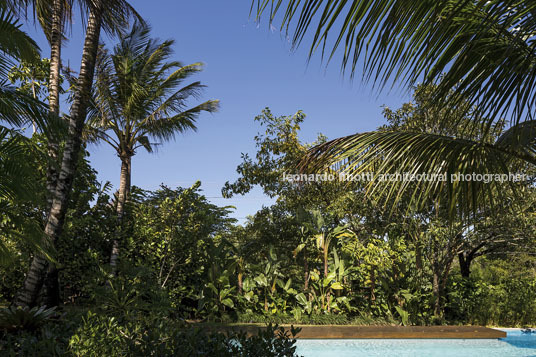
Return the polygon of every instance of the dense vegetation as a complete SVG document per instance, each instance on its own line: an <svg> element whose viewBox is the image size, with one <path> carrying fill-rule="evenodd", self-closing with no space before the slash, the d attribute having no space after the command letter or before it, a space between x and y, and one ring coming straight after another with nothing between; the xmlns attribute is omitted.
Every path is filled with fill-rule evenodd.
<svg viewBox="0 0 536 357"><path fill-rule="evenodd" d="M138 149L148 150L186 130L194 130L200 113L218 111L217 99L196 104L203 86L200 82L183 83L202 68L200 63L185 66L173 59L172 42L152 39L149 25L124 0L80 2L86 28L86 40L79 74L61 65L61 45L72 10L64 1L0 1L0 306L0 354L5 355L35 355L110 356L135 355L294 356L295 330L285 331L276 324L398 324L402 325L467 324L510 326L536 325L535 189L533 181L447 186L415 181L393 184L379 182L377 174L400 172L470 172L534 172L532 120L510 126L503 120L494 120L495 113L477 110L472 97L458 96L464 85L443 92L443 84L427 83L413 87L413 100L397 109L383 108L386 124L370 134L329 142L321 133L314 143L300 141L300 127L306 117L302 111L279 117L266 108L254 120L260 131L254 138L257 153L243 154L237 179L221 188L225 197L248 194L256 185L277 202L254 213L242 225L232 218L233 207L213 205L203 194L201 181L190 187L162 187L152 192L131 184L131 160ZM88 162L90 143L103 142L113 146L121 163L119 188L97 181L97 173ZM44 30L51 47L50 59L43 58L33 40L20 30L20 20L31 20L28 8ZM275 323L255 336L231 333L226 335L204 327L233 322ZM293 174L310 174L311 162L315 169L327 163L334 179L307 182L292 180ZM374 180L339 181L337 168L355 173L372 172ZM100 45L100 30L118 36L113 45ZM70 106L70 115L59 112L61 94Z"/></svg>

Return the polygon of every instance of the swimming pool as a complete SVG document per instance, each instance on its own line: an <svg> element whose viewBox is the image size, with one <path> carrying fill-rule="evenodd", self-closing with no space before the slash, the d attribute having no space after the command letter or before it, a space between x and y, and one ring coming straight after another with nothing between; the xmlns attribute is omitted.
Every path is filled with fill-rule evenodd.
<svg viewBox="0 0 536 357"><path fill-rule="evenodd" d="M536 333L528 334L522 334L520 329L504 329L507 333L507 337L503 339L483 339L479 340L467 339L391 339L381 340L359 339L302 339L297 342L297 353L302 356L311 357L324 356L328 357L367 356L394 356L401 357L410 356L414 357L421 356L483 356L488 357L501 356L536 356Z"/></svg>

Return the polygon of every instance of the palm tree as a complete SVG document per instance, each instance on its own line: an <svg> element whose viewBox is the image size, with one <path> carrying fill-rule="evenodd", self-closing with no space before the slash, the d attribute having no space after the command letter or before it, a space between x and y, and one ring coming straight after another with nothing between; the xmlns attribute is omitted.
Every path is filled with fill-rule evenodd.
<svg viewBox="0 0 536 357"><path fill-rule="evenodd" d="M292 36L293 44L298 47L312 27L313 38L309 56L319 49L329 60L338 55L337 50L342 46L342 69L349 69L352 77L358 64L362 63L362 78L382 88L390 81L400 81L410 88L423 79L425 84L438 83L432 104L439 108L464 107L477 119L468 123L484 133L477 139L469 140L465 138L418 132L375 132L355 134L328 142L312 149L303 163L303 167L311 165L313 169L322 169L336 164L341 171L357 174L375 168L377 172L394 172L451 174L494 173L507 174L513 169L512 165L521 161L532 165L536 163L534 153L536 137L534 115L536 96L536 3L532 1L496 0L431 0L413 1L363 0L307 1L289 0L284 7L281 0L257 0L257 14L261 17L271 3L270 22L283 10L282 26L289 33L295 24ZM409 192L414 202L424 202L431 197L446 199L452 213L462 204L464 208L460 212L474 211L483 202L490 202L502 188L471 182L429 182L412 185L399 182L368 186L389 195L398 197ZM510 116L512 125L496 141L490 142L491 131L503 116ZM329 35L335 33L333 40Z"/></svg>
<svg viewBox="0 0 536 357"><path fill-rule="evenodd" d="M88 12L86 31L80 70L72 101L68 123L68 132L60 167L55 188L52 193L52 199L47 216L47 222L45 226L45 233L52 244L56 241L61 233L73 180L76 173L76 164L82 141L82 134L93 83L93 78L101 30L103 29L111 34L116 34L122 31L128 22L129 17L137 14L125 0L89 0L82 2L81 7ZM43 284L48 264L45 256L41 254L36 254L31 263L22 288L17 295L15 303L20 306L30 306L35 304L37 296Z"/></svg>
<svg viewBox="0 0 536 357"><path fill-rule="evenodd" d="M121 37L120 41L111 54L102 49L97 66L93 107L90 111L88 122L88 135L92 141L103 141L113 147L121 161L121 170L117 204L117 214L120 222L123 216L125 203L130 192L131 178L131 160L139 147L151 152L156 144L153 140L161 142L173 139L177 133L196 129L195 121L202 112L213 112L217 110L219 102L215 100L210 100L187 109L186 106L189 99L197 96L204 86L197 81L181 87L185 79L201 70L203 66L199 63L184 66L177 61L169 61L174 41L170 40L162 42L149 37L150 28L145 25L136 23L129 34ZM119 250L119 241L115 239L109 264L115 269Z"/></svg>

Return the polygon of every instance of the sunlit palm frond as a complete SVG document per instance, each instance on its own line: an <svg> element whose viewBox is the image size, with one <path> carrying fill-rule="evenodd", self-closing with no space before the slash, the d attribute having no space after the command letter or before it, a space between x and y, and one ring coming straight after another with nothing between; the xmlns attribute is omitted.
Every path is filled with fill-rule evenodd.
<svg viewBox="0 0 536 357"><path fill-rule="evenodd" d="M337 139L312 148L307 156L301 164L303 169L317 172L329 167L335 167L339 173L349 175L345 179L353 178L357 180L365 181L368 194L380 197L394 209L404 196L409 199L408 209L421 207L432 200L447 204L451 215L458 213L467 214L492 207L503 198L505 189L515 189L510 184L500 181L495 174L510 175L512 160L524 160L536 165L536 159L520 151L497 145L426 133L406 132L370 132ZM479 181L473 174L482 175ZM463 174L464 180L455 180ZM490 182L484 182L486 174Z"/></svg>
<svg viewBox="0 0 536 357"><path fill-rule="evenodd" d="M191 97L196 98L200 93L204 87L200 82L194 82L178 90L160 103L162 97L152 97L148 98L146 106L150 111L145 120L140 123L143 126L145 122L150 122L158 119L162 117L168 117L172 115L172 113L178 112L185 109L187 105L187 100ZM161 94L165 91L159 88L156 92ZM170 88L177 88L175 86Z"/></svg>
<svg viewBox="0 0 536 357"><path fill-rule="evenodd" d="M144 135L148 135L156 139L165 141L173 139L176 134L191 130L196 130L196 121L199 115L203 112L214 112L218 110L219 106L219 101L215 100L210 100L187 110L182 111L174 116L161 118L154 120L147 121L140 129Z"/></svg>
<svg viewBox="0 0 536 357"><path fill-rule="evenodd" d="M257 4L257 17L269 10L271 22L275 21L276 14L282 13L282 28L291 33L292 42L296 46L313 34L309 56L318 51L330 59L341 54L343 70L349 68L352 75L362 64L362 77L382 87L390 81L400 81L410 87L424 78L425 83L440 82L435 98L439 103L456 84L458 88L455 96L451 96L449 100L468 101L492 120L508 112L516 123L534 114L536 71L536 3L532 1L506 0L422 0L418 1L398 0L359 1L339 0L309 1L295 0L253 0L252 5Z"/></svg>

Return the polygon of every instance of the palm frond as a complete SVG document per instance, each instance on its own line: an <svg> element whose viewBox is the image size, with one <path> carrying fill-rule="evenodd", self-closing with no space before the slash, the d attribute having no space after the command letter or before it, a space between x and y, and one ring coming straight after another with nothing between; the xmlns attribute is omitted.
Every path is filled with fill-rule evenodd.
<svg viewBox="0 0 536 357"><path fill-rule="evenodd" d="M515 122L531 117L534 113L536 68L536 3L529 1L507 0L422 0L418 1L400 0L357 1L341 0L307 1L297 0L254 0L251 5L257 4L257 19L265 12L270 11L270 22L275 21L276 14L283 12L281 27L288 33L292 32L291 38L294 46L299 46L310 32L312 36L309 57L318 51L329 61L342 52L342 71L349 70L353 77L358 65L362 64L362 77L381 88L390 82L400 81L409 88L424 78L426 84L440 82L435 99L439 103L454 86L458 85L457 96L452 96L449 100L468 101L492 120L509 113Z"/></svg>
<svg viewBox="0 0 536 357"><path fill-rule="evenodd" d="M330 167L343 174L348 175L344 178L366 181L365 187L369 196L379 197L394 210L404 197L409 203L405 209L417 209L433 202L447 204L450 215L460 214L465 215L495 206L504 196L505 188L514 190L513 186L500 181L496 174L509 176L512 159L519 159L536 164L536 159L521 152L497 145L427 133L407 132L369 132L340 138L312 148L301 164L303 170L317 172ZM480 180L472 174L481 175ZM484 177L491 181L486 183ZM455 178L465 178L460 181Z"/></svg>
<svg viewBox="0 0 536 357"><path fill-rule="evenodd" d="M140 126L144 126L145 124L163 117L167 117L171 115L171 113L177 112L183 110L187 104L187 100L191 97L196 98L204 87L200 82L194 82L178 90L170 96L160 103L158 102L162 99L158 97L154 98L151 97L149 103L157 106L140 124ZM157 92L163 95L163 90L158 89Z"/></svg>
<svg viewBox="0 0 536 357"><path fill-rule="evenodd" d="M35 199L37 181L33 178L34 170L30 165L29 157L38 155L38 151L32 149L32 145L28 138L16 131L0 126L0 199L7 200L31 200Z"/></svg>
<svg viewBox="0 0 536 357"><path fill-rule="evenodd" d="M197 129L195 124L198 117L202 112L214 112L218 110L219 106L219 100L210 100L196 106L187 110L182 111L174 116L161 118L149 121L144 124L140 132L142 137L148 135L159 140L167 141L173 139L176 134L184 132L188 130L195 130Z"/></svg>
<svg viewBox="0 0 536 357"><path fill-rule="evenodd" d="M208 101L193 107L189 108L190 99L197 99L204 86L198 81L183 86L184 79L202 70L202 63L195 63L184 66L178 61L168 60L173 53L172 48L173 41L159 41L149 37L149 28L141 24L135 24L129 34L121 37L111 53L102 49L97 65L95 89L89 111L88 122L88 138L101 139L122 150L125 155L134 155L136 148L142 147L151 152L158 143L151 142L152 138L163 141L173 139L177 133L196 129L195 122L202 111L213 112L218 109L218 101ZM111 134L106 134L109 130L116 137L111 143Z"/></svg>
<svg viewBox="0 0 536 357"><path fill-rule="evenodd" d="M154 144L150 142L149 138L146 136L140 136L142 137L138 137L138 142L141 147L145 148L147 152L152 153L153 151L153 146Z"/></svg>
<svg viewBox="0 0 536 357"><path fill-rule="evenodd" d="M104 1L84 0L79 2L81 9L82 20L84 23L87 19L87 16L94 7L98 6L102 6L103 14L102 16L103 22L102 26L104 31L111 36L124 35L128 28L130 19L142 24L146 24L144 20L138 12L125 0L108 0Z"/></svg>
<svg viewBox="0 0 536 357"><path fill-rule="evenodd" d="M8 10L5 6L0 6L0 78L7 78L7 72L14 66L10 59L17 59L32 62L39 58L39 48L35 42L23 31L20 28L22 24L16 18L13 13Z"/></svg>

